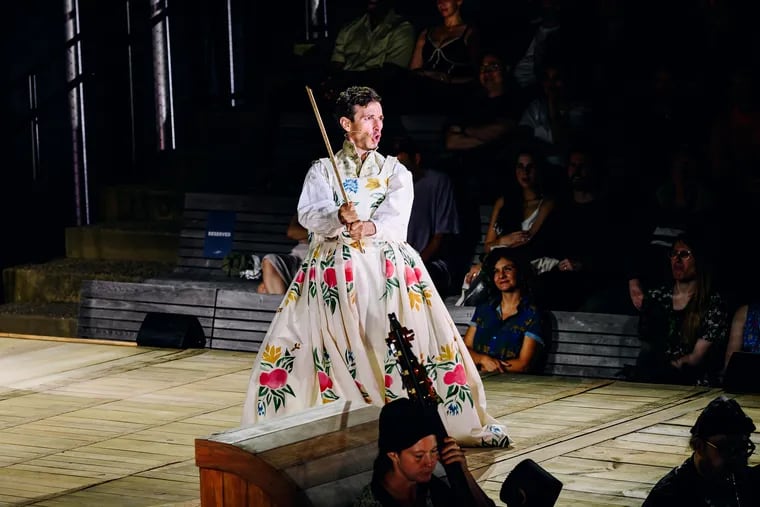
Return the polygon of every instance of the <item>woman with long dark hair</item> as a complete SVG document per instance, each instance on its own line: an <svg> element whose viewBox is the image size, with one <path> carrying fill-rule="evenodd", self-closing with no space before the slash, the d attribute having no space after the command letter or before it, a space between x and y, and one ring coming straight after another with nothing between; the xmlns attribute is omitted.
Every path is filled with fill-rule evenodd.
<svg viewBox="0 0 760 507"><path fill-rule="evenodd" d="M677 237L669 254L672 284L650 289L645 293L640 316L640 335L642 344L636 367L636 379L641 381L686 384L707 384L716 382L718 373L722 368L721 359L726 344L728 328L728 318L726 305L722 297L714 287L708 262L709 256L695 237L684 234Z"/></svg>
<svg viewBox="0 0 760 507"><path fill-rule="evenodd" d="M543 347L541 314L531 299L530 269L526 268L520 257L507 249L501 248L492 251L483 262L483 269L489 291L490 301L476 307L470 326L463 338L478 369L482 372L532 372L536 360Z"/></svg>

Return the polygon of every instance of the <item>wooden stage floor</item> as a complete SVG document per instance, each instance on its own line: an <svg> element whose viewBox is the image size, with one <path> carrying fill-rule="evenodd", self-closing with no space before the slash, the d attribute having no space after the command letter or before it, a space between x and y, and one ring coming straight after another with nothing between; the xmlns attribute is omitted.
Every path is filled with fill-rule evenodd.
<svg viewBox="0 0 760 507"><path fill-rule="evenodd" d="M4 337L0 337L0 505L69 506L199 506L199 473L194 461L194 439L237 427L254 353L211 350L182 350L139 348L134 346ZM625 383L618 381L507 375L484 378L490 413L507 424L514 445L508 449L469 450L469 466L499 506L498 493L506 474L522 459L532 458L564 483L557 506L639 505L656 480L688 456L688 432L700 410L721 391L707 388ZM743 395L736 397L760 427L760 395ZM760 433L752 437L760 445Z"/></svg>

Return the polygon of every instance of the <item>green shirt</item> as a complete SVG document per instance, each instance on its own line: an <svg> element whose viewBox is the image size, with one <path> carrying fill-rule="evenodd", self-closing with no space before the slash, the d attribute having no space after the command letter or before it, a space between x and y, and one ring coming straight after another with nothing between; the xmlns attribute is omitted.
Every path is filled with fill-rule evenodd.
<svg viewBox="0 0 760 507"><path fill-rule="evenodd" d="M411 59L415 42L415 29L411 23L391 9L383 20L372 30L368 13L349 22L340 29L337 35L330 62L342 63L344 71L365 71L380 68L387 64L393 64L403 68L407 68Z"/></svg>

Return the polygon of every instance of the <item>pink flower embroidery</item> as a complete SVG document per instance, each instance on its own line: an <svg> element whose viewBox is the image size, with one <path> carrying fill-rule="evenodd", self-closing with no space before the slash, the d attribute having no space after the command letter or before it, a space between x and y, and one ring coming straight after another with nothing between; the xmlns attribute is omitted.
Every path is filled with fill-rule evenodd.
<svg viewBox="0 0 760 507"><path fill-rule="evenodd" d="M309 270L309 280L311 281L315 280L316 276L316 272L315 267L312 266Z"/></svg>
<svg viewBox="0 0 760 507"><path fill-rule="evenodd" d="M406 285L408 286L416 284L418 282L418 278L416 273L414 269L413 270L410 266L406 266L405 269L405 277Z"/></svg>
<svg viewBox="0 0 760 507"><path fill-rule="evenodd" d="M345 279L347 283L349 283L353 281L353 276L352 265L351 261L347 261L344 266Z"/></svg>
<svg viewBox="0 0 760 507"><path fill-rule="evenodd" d="M393 264L390 260L386 259L385 264L385 275L387 279L392 278L394 274L395 269Z"/></svg>
<svg viewBox="0 0 760 507"><path fill-rule="evenodd" d="M393 377L390 375L385 375L384 378L385 387L388 388L393 384Z"/></svg>
<svg viewBox="0 0 760 507"><path fill-rule="evenodd" d="M300 284L304 281L305 275L304 271L299 271L296 276L295 278L295 282L299 284Z"/></svg>
<svg viewBox="0 0 760 507"><path fill-rule="evenodd" d="M323 279L327 286L331 288L337 286L337 279L336 274L334 268L331 267L326 269L323 273Z"/></svg>
<svg viewBox="0 0 760 507"><path fill-rule="evenodd" d="M418 281L422 279L422 271L419 267L415 267L414 270L414 272Z"/></svg>
<svg viewBox="0 0 760 507"><path fill-rule="evenodd" d="M327 389L332 388L333 384L331 378L323 371L318 372L318 377L320 388L320 392L324 392Z"/></svg>
<svg viewBox="0 0 760 507"><path fill-rule="evenodd" d="M281 368L277 368L269 372L261 372L259 380L260 384L265 386L271 389L278 389L286 384L288 375L287 371Z"/></svg>
<svg viewBox="0 0 760 507"><path fill-rule="evenodd" d="M447 385L455 384L462 385L466 385L466 376L463 365L458 363L453 370L448 372L444 376L444 383Z"/></svg>

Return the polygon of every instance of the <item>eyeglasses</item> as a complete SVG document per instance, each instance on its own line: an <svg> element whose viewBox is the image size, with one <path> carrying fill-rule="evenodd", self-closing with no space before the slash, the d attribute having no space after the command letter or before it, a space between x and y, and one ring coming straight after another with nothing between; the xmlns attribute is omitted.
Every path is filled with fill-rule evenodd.
<svg viewBox="0 0 760 507"><path fill-rule="evenodd" d="M484 64L480 66L480 72L491 72L498 71L502 70L502 65L498 63L491 63L489 64Z"/></svg>
<svg viewBox="0 0 760 507"><path fill-rule="evenodd" d="M689 250L673 250L669 252L669 257L672 259L678 258L682 260L685 260L691 257L692 257L692 252Z"/></svg>
<svg viewBox="0 0 760 507"><path fill-rule="evenodd" d="M748 438L743 438L739 440L728 439L720 441L716 444L706 439L704 440L707 445L713 448L722 456L726 456L730 457L739 456L749 458L753 453L757 446Z"/></svg>

